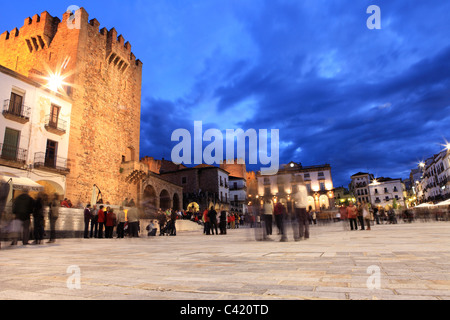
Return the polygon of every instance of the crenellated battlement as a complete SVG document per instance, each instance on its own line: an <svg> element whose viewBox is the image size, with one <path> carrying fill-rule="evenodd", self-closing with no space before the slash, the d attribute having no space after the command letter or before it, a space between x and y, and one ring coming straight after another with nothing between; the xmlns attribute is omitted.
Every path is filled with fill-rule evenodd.
<svg viewBox="0 0 450 320"><path fill-rule="evenodd" d="M112 64L118 68L123 73L130 66L142 67L142 62L136 59L135 55L131 51L131 45L127 40L127 43L122 35L118 35L114 27L109 31L105 28L100 29L100 23L96 18L89 20L89 16L84 8L81 8L74 13L68 11L63 14L62 20L56 17L51 16L47 11L42 12L41 15L36 14L32 17L28 17L24 20L24 24L20 29L16 28L11 31L5 31L0 36L0 46L4 43L17 39L18 40L23 39L26 43L30 53L50 48L52 41L57 33L62 30L87 30L87 32L94 32L101 36L104 42L97 45L102 46L106 46L106 54L105 59L107 63Z"/></svg>

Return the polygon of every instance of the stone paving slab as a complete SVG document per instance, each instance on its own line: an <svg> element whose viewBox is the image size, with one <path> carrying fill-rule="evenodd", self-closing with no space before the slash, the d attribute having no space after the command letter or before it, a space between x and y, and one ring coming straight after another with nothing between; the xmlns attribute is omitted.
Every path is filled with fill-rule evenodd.
<svg viewBox="0 0 450 320"><path fill-rule="evenodd" d="M450 223L446 222L421 223L374 226L371 231L346 231L340 223L311 227L311 239L294 242L291 235L288 242L279 242L278 236L272 236L272 241L255 241L253 229L230 230L226 236L204 236L201 231L179 232L176 237L163 237L131 239L73 239L61 240L51 245L10 247L4 242L0 254L0 300L224 300L435 300L450 300ZM369 278L374 275L367 270L374 266L378 268L379 287L372 290L367 285ZM80 287L72 290L67 285L76 283L73 273L67 273L70 266L79 268Z"/></svg>

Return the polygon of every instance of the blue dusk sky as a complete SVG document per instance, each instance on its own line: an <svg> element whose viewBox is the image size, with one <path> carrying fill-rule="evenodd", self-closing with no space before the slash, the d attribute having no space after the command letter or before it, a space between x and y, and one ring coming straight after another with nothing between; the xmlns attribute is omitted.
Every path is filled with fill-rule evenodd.
<svg viewBox="0 0 450 320"><path fill-rule="evenodd" d="M406 179L419 162L441 151L446 140L450 140L450 1L402 1L250 0L182 0L120 1L24 1L19 6L11 1L2 3L0 15L0 33L23 25L24 18L45 11L60 18L70 5L83 7L107 29L114 27L131 44L133 53L144 63L142 95L141 156L170 159L172 149L177 143L171 141L172 131L181 128L192 130L194 121L202 121L204 128L231 129L280 129L280 163L301 162L304 166L330 163L335 186L348 185L351 175L360 171L370 172L378 176ZM366 22L371 15L366 12L369 5L377 5L381 11L381 29L369 29Z"/></svg>

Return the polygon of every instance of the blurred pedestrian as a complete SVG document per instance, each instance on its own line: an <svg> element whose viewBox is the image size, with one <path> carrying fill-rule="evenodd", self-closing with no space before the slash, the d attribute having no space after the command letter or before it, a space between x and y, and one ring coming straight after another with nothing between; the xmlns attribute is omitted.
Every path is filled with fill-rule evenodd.
<svg viewBox="0 0 450 320"><path fill-rule="evenodd" d="M210 235L210 223L208 215L209 211L208 209L205 209L203 213L202 218L204 224L204 228L203 233L206 235Z"/></svg>
<svg viewBox="0 0 450 320"><path fill-rule="evenodd" d="M228 211L222 210L220 214L219 227L221 236L222 235L226 235L227 233L227 212Z"/></svg>
<svg viewBox="0 0 450 320"><path fill-rule="evenodd" d="M91 206L89 203L84 210L84 222L85 226L84 233L84 238L87 239L89 238L89 227L92 219Z"/></svg>
<svg viewBox="0 0 450 320"><path fill-rule="evenodd" d="M160 236L162 236L164 235L164 231L167 220L167 218L164 212L160 209L158 212L157 217L160 229Z"/></svg>
<svg viewBox="0 0 450 320"><path fill-rule="evenodd" d="M361 202L357 202L357 209L356 214L357 212L357 218L360 225L361 230L365 230L365 227L363 213L363 203Z"/></svg>
<svg viewBox="0 0 450 320"><path fill-rule="evenodd" d="M90 238L97 238L98 234L98 210L96 205L92 205L94 206L91 209L91 225L90 234Z"/></svg>
<svg viewBox="0 0 450 320"><path fill-rule="evenodd" d="M31 214L33 213L34 205L34 201L29 194L29 190L26 190L14 200L13 205L13 214L15 215L15 219L17 223L17 226L21 226L22 234L22 241L23 245L28 245L30 233ZM18 237L13 240L12 245L17 245ZM16 236L18 236L17 233L16 231Z"/></svg>
<svg viewBox="0 0 450 320"><path fill-rule="evenodd" d="M116 216L114 212L114 209L110 208L109 209L106 214L105 228L106 228L105 234L105 238L112 239L113 237L114 229L116 222Z"/></svg>
<svg viewBox="0 0 450 320"><path fill-rule="evenodd" d="M279 234L281 234L281 239L279 240L283 242L287 241L287 237L286 233L285 226L287 219L287 212L285 206L279 201L275 204L274 209L274 214L276 218L277 220L278 218L278 224Z"/></svg>
<svg viewBox="0 0 450 320"><path fill-rule="evenodd" d="M272 234L273 224L274 206L272 201L269 197L264 200L263 211L263 215L262 215L265 225L265 230L266 236L271 236Z"/></svg>
<svg viewBox="0 0 450 320"><path fill-rule="evenodd" d="M351 202L350 200L349 205L347 208L347 214L350 225L351 230L358 230L357 221L356 222L357 216L357 209L354 205L352 201Z"/></svg>
<svg viewBox="0 0 450 320"><path fill-rule="evenodd" d="M362 206L364 223L367 228L367 230L371 230L371 222L373 219L373 214L367 203L363 201Z"/></svg>
<svg viewBox="0 0 450 320"><path fill-rule="evenodd" d="M294 196L294 211L295 219L298 224L298 233L294 229L294 241L300 241L303 237L306 241L310 237L309 230L309 223L310 225L309 219L310 215L307 211L307 203L308 192L306 186L303 181L303 177L299 176L296 182L300 184L297 185L297 191ZM310 212L312 211L312 207L310 205Z"/></svg>
<svg viewBox="0 0 450 320"><path fill-rule="evenodd" d="M214 235L214 229L216 233L217 236L218 234L218 230L217 217L217 213L213 206L211 206L211 208L208 213L208 216L211 230L211 234Z"/></svg>
<svg viewBox="0 0 450 320"><path fill-rule="evenodd" d="M137 209L134 203L129 203L130 208L128 211L127 218L128 222L129 234L130 237L135 238L139 237L139 214Z"/></svg>
<svg viewBox="0 0 450 320"><path fill-rule="evenodd" d="M99 208L98 215L98 237L99 239L103 238L104 227L105 223L105 214L104 207L102 204Z"/></svg>
<svg viewBox="0 0 450 320"><path fill-rule="evenodd" d="M34 242L32 244L38 245L43 243L42 242L44 237L44 208L45 206L48 202L48 197L45 193L41 192L40 192L34 202L33 215L34 238Z"/></svg>
<svg viewBox="0 0 450 320"><path fill-rule="evenodd" d="M117 238L121 238L120 239L124 238L124 229L126 221L125 214L123 206L121 207L120 207L119 211L116 217L117 221Z"/></svg>
<svg viewBox="0 0 450 320"><path fill-rule="evenodd" d="M348 222L348 215L347 208L344 203L339 209L341 221L342 221L344 226L344 230L348 230L349 229Z"/></svg>
<svg viewBox="0 0 450 320"><path fill-rule="evenodd" d="M49 206L49 211L50 231L50 238L48 242L49 243L54 243L56 240L56 223L59 217L60 204L59 195L55 193L50 201Z"/></svg>

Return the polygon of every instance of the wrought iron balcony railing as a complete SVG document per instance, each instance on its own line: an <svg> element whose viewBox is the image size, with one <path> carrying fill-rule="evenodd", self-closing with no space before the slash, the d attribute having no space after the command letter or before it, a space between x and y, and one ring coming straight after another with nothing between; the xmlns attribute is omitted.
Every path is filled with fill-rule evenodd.
<svg viewBox="0 0 450 320"><path fill-rule="evenodd" d="M56 157L50 157L46 156L46 153L35 153L34 160L34 168L39 169L39 168L44 169L49 169L53 171L56 171L60 173L68 173L71 171L68 167L68 160L64 158Z"/></svg>
<svg viewBox="0 0 450 320"><path fill-rule="evenodd" d="M29 121L30 120L31 108L28 107L22 104L13 103L11 100L4 100L4 102L2 114L7 118L11 120L15 120L24 123Z"/></svg>
<svg viewBox="0 0 450 320"><path fill-rule="evenodd" d="M62 134L66 133L67 127L67 121L62 120L52 115L47 115L45 118L45 126L47 130L57 134Z"/></svg>
<svg viewBox="0 0 450 320"><path fill-rule="evenodd" d="M27 150L19 148L5 144L0 144L0 159L9 161L22 164L25 164L27 159L27 154L28 154Z"/></svg>

